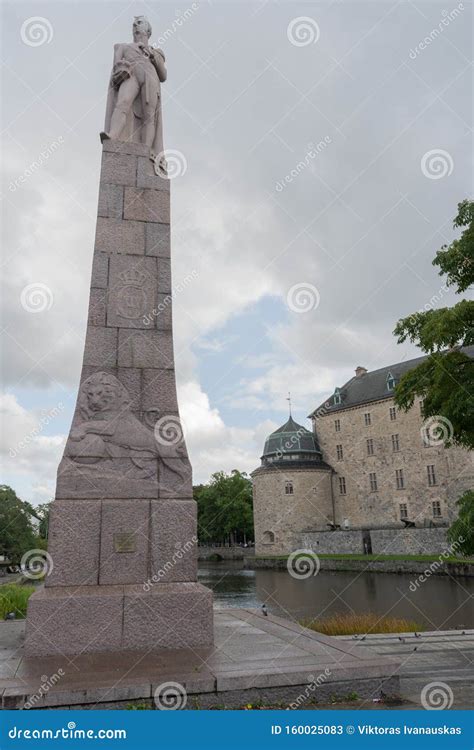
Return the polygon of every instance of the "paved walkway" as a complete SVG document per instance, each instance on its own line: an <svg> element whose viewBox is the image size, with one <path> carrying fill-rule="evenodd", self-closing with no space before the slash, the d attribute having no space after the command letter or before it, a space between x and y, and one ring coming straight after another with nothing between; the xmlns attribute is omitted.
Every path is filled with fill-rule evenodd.
<svg viewBox="0 0 474 750"><path fill-rule="evenodd" d="M355 642L345 642L316 633L289 621L252 610L228 609L215 611L215 647L197 650L133 652L82 655L71 657L28 658L23 654L24 622L5 622L0 624L0 688L3 708L20 708L35 695L34 707L88 705L94 704L101 708L135 700L151 700L157 687L171 681L180 683L186 689L189 707L239 707L247 703L297 703L314 698L328 700L331 695L346 696L355 690L363 697L379 696L382 689L387 694L398 693L399 681L394 674L398 666L393 660L359 648ZM51 682L51 676L60 674L60 678L43 695L39 695L41 684Z"/></svg>

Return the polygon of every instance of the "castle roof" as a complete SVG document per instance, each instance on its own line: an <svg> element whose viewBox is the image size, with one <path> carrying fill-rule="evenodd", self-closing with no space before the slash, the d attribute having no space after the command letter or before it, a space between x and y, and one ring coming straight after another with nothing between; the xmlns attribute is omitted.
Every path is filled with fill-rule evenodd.
<svg viewBox="0 0 474 750"><path fill-rule="evenodd" d="M295 422L291 416L290 416L286 423L269 435L266 439L262 459L271 456L283 457L285 455L298 454L310 457L315 454L322 454L314 434L303 426Z"/></svg>
<svg viewBox="0 0 474 750"><path fill-rule="evenodd" d="M370 372L359 366L355 375L340 388L336 388L334 393L311 413L309 417L318 416L318 412L324 414L342 411L348 408L393 397L393 389L403 375L407 372L423 362L427 357L424 356L401 362ZM474 345L461 348L462 352L474 359Z"/></svg>

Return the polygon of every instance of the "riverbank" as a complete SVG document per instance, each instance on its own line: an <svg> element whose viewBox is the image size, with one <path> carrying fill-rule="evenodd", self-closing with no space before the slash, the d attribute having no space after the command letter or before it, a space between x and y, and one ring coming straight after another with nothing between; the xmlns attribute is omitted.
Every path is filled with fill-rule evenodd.
<svg viewBox="0 0 474 750"><path fill-rule="evenodd" d="M440 555L436 556L368 555L319 555L312 558L305 555L306 559L319 560L319 570L329 571L368 572L399 574L414 574L418 576L446 575L456 577L474 577L474 561L454 558L444 558ZM244 569L287 570L288 556L279 556L277 557L263 557L247 558L244 562Z"/></svg>

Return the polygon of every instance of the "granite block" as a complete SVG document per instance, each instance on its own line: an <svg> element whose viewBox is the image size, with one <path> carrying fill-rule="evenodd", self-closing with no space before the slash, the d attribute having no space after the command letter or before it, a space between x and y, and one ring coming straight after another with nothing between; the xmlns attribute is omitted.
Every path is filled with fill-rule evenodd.
<svg viewBox="0 0 474 750"><path fill-rule="evenodd" d="M147 255L169 258L170 256L170 249L171 243L170 228L169 224L163 224L152 222L147 222L146 227L145 245L146 249L145 251Z"/></svg>
<svg viewBox="0 0 474 750"><path fill-rule="evenodd" d="M169 178L160 176L155 173L154 164L150 158L139 156L137 160L137 179L136 184L138 188L148 188L165 191L169 193L170 189L170 182Z"/></svg>
<svg viewBox="0 0 474 750"><path fill-rule="evenodd" d="M52 558L53 566L51 573L45 578L45 587L55 586L98 585L101 512L101 500L81 500L55 500L51 506L48 539L48 551Z"/></svg>
<svg viewBox="0 0 474 750"><path fill-rule="evenodd" d="M123 588L119 586L85 586L81 587L51 587L37 591L29 599L26 625L25 648L26 655L38 657L63 654L79 654L83 652L102 652L120 650L122 640Z"/></svg>
<svg viewBox="0 0 474 750"><path fill-rule="evenodd" d="M71 462L66 457L61 463L58 472L56 490L56 498L69 499L80 499L86 496L92 499L129 499L133 498L154 499L158 498L158 483L156 477L142 479L129 475L135 468L130 459L114 458L108 460L109 467L102 476L92 473L89 468L76 466L71 470L70 466Z"/></svg>
<svg viewBox="0 0 474 750"><path fill-rule="evenodd" d="M148 329L166 330L171 331L172 327L172 294L157 294L156 297L155 305L152 310L151 310L143 316L143 321Z"/></svg>
<svg viewBox="0 0 474 750"><path fill-rule="evenodd" d="M127 221L119 219L98 217L96 231L95 250L110 253L126 253L139 255L143 255L145 250L145 226L143 222L135 221Z"/></svg>
<svg viewBox="0 0 474 750"><path fill-rule="evenodd" d="M160 501L151 501L151 572L150 585L167 582L192 581L197 581L197 507L195 501L178 500L174 501Z"/></svg>
<svg viewBox="0 0 474 750"><path fill-rule="evenodd" d="M141 410L144 412L152 411L157 412L157 419L169 413L178 413L178 406L174 371L170 369L145 369L142 371L143 385L141 396Z"/></svg>
<svg viewBox="0 0 474 750"><path fill-rule="evenodd" d="M146 222L170 223L170 204L169 193L162 190L140 189L126 186L124 200L124 219Z"/></svg>
<svg viewBox="0 0 474 750"><path fill-rule="evenodd" d="M97 365L105 368L117 366L117 329L103 326L88 326L86 337L83 364L93 366Z"/></svg>
<svg viewBox="0 0 474 750"><path fill-rule="evenodd" d="M145 156L150 157L150 147L146 144L135 142L112 140L107 140L102 144L103 152L112 152L120 154L131 154L137 156Z"/></svg>
<svg viewBox="0 0 474 750"><path fill-rule="evenodd" d="M170 260L165 258L159 257L157 261L158 265L158 292L162 294L171 294L172 289L171 274L171 264Z"/></svg>
<svg viewBox="0 0 474 750"><path fill-rule="evenodd" d="M101 184L99 192L98 217L113 218L122 219L123 213L123 187L119 185L105 184Z"/></svg>
<svg viewBox="0 0 474 750"><path fill-rule="evenodd" d="M185 457L181 458L177 457L175 458L168 458L160 463L159 480L159 497L165 499L192 499L193 495L192 486L192 469L189 460Z"/></svg>
<svg viewBox="0 0 474 750"><path fill-rule="evenodd" d="M102 509L99 584L121 584L142 583L148 578L149 562L150 532L150 501L141 499L135 500L102 500Z"/></svg>
<svg viewBox="0 0 474 750"><path fill-rule="evenodd" d="M122 153L103 151L102 158L101 175L100 179L101 183L100 189L102 193L104 183L111 183L118 186L136 186L137 162L137 156Z"/></svg>
<svg viewBox="0 0 474 750"><path fill-rule="evenodd" d="M108 268L109 258L107 254L96 251L93 258L91 287L96 288L107 288L108 282Z"/></svg>
<svg viewBox="0 0 474 750"><path fill-rule="evenodd" d="M124 255L115 255L110 258L109 283L107 314L107 325L125 328L150 328L149 320L153 318L153 311L157 309L157 262L155 258Z"/></svg>
<svg viewBox="0 0 474 750"><path fill-rule="evenodd" d="M95 326L105 326L106 320L106 310L107 290L98 288L92 288L90 294L88 316L88 325Z"/></svg>
<svg viewBox="0 0 474 750"><path fill-rule="evenodd" d="M118 362L120 367L157 368L173 368L173 345L171 332L163 331L144 331L125 329L119 330Z"/></svg>
<svg viewBox="0 0 474 750"><path fill-rule="evenodd" d="M213 623L212 594L210 590L197 583L181 583L156 584L149 592L145 592L141 586L124 586L124 615L122 648L134 650L140 649L157 650L164 648L179 648L209 646L213 644Z"/></svg>

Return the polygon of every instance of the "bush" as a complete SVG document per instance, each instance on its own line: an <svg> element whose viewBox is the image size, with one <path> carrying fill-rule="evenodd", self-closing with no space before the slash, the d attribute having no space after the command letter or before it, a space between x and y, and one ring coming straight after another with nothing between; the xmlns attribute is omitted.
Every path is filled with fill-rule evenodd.
<svg viewBox="0 0 474 750"><path fill-rule="evenodd" d="M415 632L424 630L424 626L413 621L392 617L381 617L375 613L357 614L341 614L339 613L321 620L302 621L302 625L317 632L327 635L347 635L377 633L388 633Z"/></svg>
<svg viewBox="0 0 474 750"><path fill-rule="evenodd" d="M5 619L6 614L14 612L17 619L24 619L26 614L28 599L35 590L35 587L30 585L5 584L0 587L0 619Z"/></svg>

